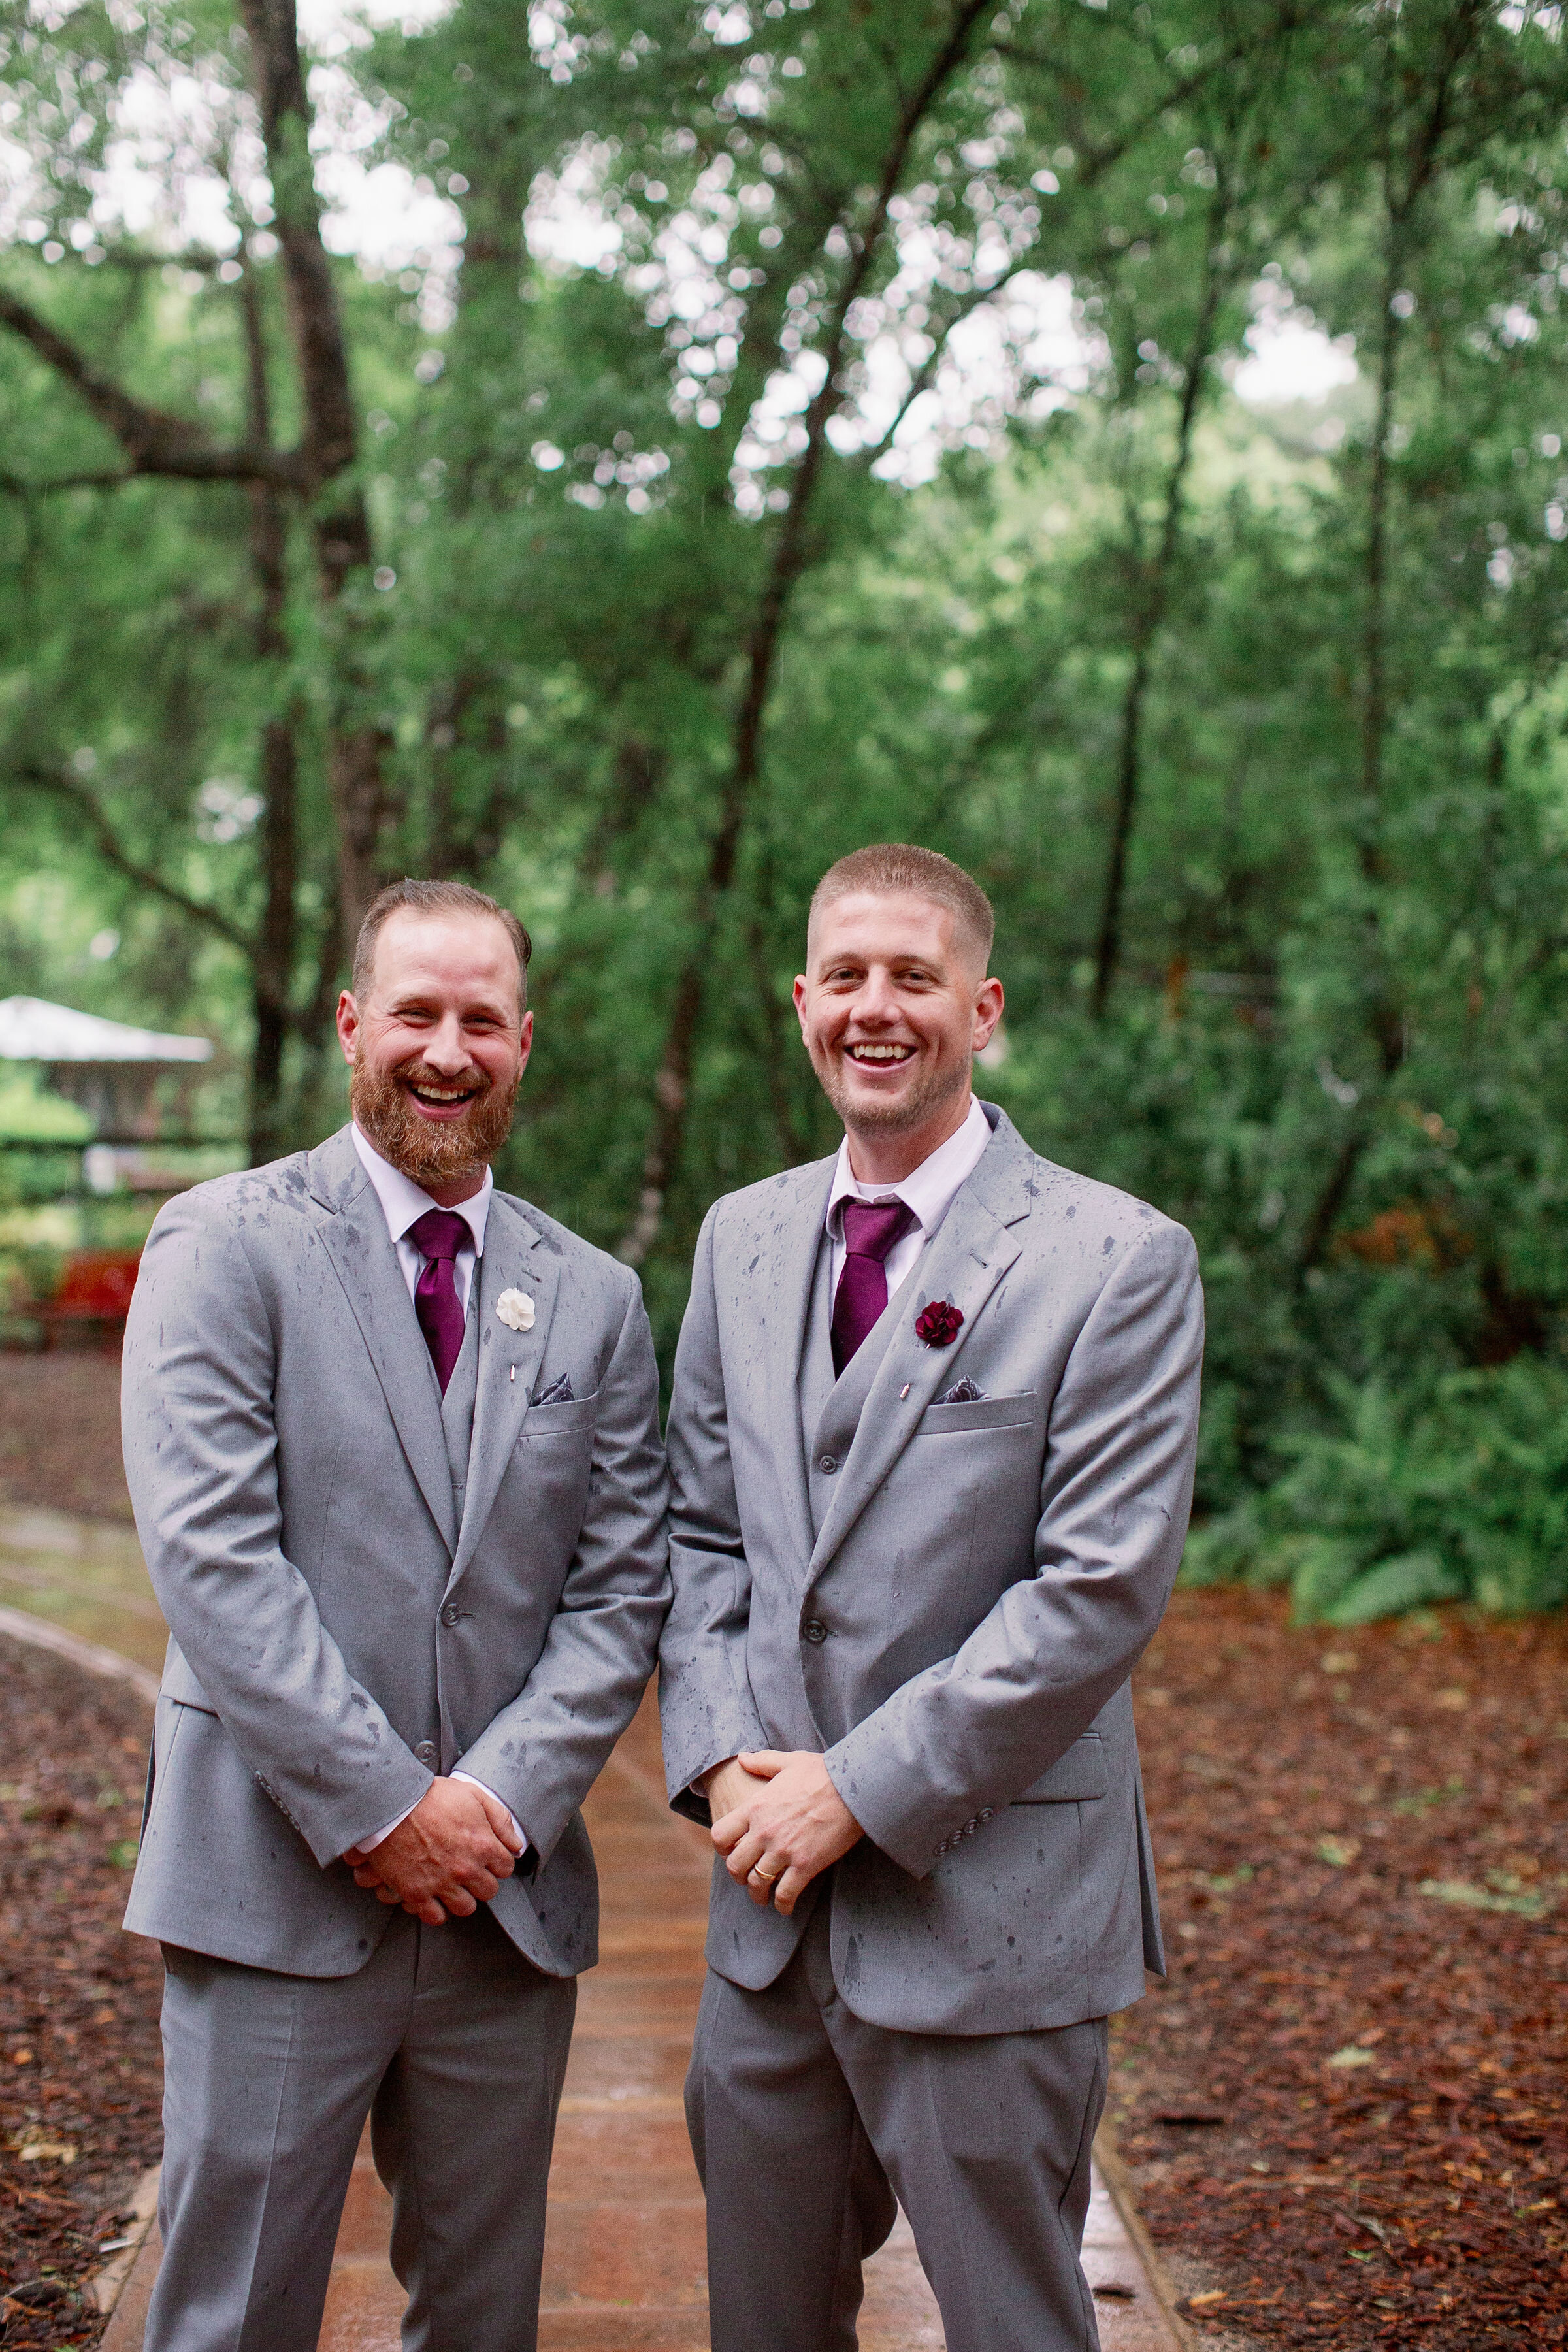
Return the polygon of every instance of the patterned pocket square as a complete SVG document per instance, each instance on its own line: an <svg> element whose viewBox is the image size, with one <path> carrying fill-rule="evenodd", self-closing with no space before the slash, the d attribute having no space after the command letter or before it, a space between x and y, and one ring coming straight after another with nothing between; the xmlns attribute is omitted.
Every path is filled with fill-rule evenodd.
<svg viewBox="0 0 1568 2352"><path fill-rule="evenodd" d="M533 1406L561 1403L574 1401L574 1394L569 1376L562 1375L547 1389L531 1400Z"/></svg>
<svg viewBox="0 0 1568 2352"><path fill-rule="evenodd" d="M942 1404L954 1404L983 1400L984 1393L967 1375L955 1384L938 1401Z"/></svg>

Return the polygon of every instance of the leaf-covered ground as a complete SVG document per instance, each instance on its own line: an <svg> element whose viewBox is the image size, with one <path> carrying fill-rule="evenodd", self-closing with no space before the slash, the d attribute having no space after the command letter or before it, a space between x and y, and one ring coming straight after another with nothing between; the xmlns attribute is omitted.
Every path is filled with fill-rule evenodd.
<svg viewBox="0 0 1568 2352"><path fill-rule="evenodd" d="M1561 1618L1507 1624L1450 1611L1350 1634L1292 1627L1274 1597L1216 1589L1179 1594L1137 1680L1139 1732L1158 1852L1171 1979L1117 2025L1116 2132L1149 2227L1190 2293L1184 2312L1219 2341L1452 2352L1568 2344L1568 1627Z"/></svg>
<svg viewBox="0 0 1568 2352"><path fill-rule="evenodd" d="M121 1463L120 1428L120 1359L118 1349L69 1349L39 1355L0 1352L0 1504L43 1507L104 1520L129 1520L131 1509Z"/></svg>
<svg viewBox="0 0 1568 2352"><path fill-rule="evenodd" d="M102 2324L79 2293L120 2236L135 2183L160 2155L161 2058L157 2021L162 1970L156 1946L120 1931L140 1814L151 1712L133 1693L25 1644L0 1638L0 2341L5 2350L92 2344Z"/></svg>

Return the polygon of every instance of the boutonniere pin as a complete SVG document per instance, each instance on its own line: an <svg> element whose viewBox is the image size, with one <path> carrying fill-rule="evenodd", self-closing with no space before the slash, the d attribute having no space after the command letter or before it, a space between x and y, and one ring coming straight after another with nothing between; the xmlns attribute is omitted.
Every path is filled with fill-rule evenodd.
<svg viewBox="0 0 1568 2352"><path fill-rule="evenodd" d="M496 1301L495 1312L499 1319L508 1328L519 1333L528 1332L534 1325L536 1313L534 1302L527 1294L516 1288L506 1288Z"/></svg>
<svg viewBox="0 0 1568 2352"><path fill-rule="evenodd" d="M963 1312L949 1300L931 1301L919 1316L914 1326L916 1337L930 1348L946 1348L955 1339L964 1321Z"/></svg>

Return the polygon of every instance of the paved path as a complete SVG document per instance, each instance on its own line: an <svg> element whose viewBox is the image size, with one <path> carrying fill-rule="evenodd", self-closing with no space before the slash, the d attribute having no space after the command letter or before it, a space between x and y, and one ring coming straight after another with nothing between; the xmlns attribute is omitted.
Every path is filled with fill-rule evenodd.
<svg viewBox="0 0 1568 2352"><path fill-rule="evenodd" d="M540 2332L541 2352L708 2352L702 2200L683 2124L681 2087L702 1979L701 1948L710 1851L702 1832L668 1812L658 1769L657 1722L647 1703L591 1795L586 1811L603 1880L602 1963L584 1979L552 2168ZM398 2352L402 2295L386 2263L391 2204L363 2146L341 2227L320 2352ZM1084 2250L1106 2352L1174 2352L1178 2341L1103 2178L1098 2173ZM942 2352L942 2324L903 2220L870 2265L859 2334L863 2352ZM158 2259L154 2229L105 2337L101 2352L139 2352L146 2296Z"/></svg>
<svg viewBox="0 0 1568 2352"><path fill-rule="evenodd" d="M703 1832L670 1813L664 1798L656 1717L648 1700L609 1763L585 1808L602 1875L601 1965L584 1979L552 2168L540 2338L542 2352L708 2352L702 2200L685 2132L680 2093L702 1979L701 1952L710 1850ZM162 1660L163 1626L130 1531L44 1512L0 1511L0 1607L15 1631L37 1621L40 1635L94 1671L112 1670L116 1655L154 1669ZM391 2206L362 2148L339 2238L320 2352L397 2352L402 2296L386 2261ZM1120 2205L1098 2170L1084 2252L1106 2352L1173 2352L1191 2336L1169 2319L1124 2193ZM941 2352L943 2333L903 2221L869 2267L860 2333L863 2352ZM101 2284L101 2307L113 2307L101 2352L138 2352L159 2249L154 2221L139 2251L116 2262ZM152 2175L142 2210L152 2212Z"/></svg>
<svg viewBox="0 0 1568 2352"><path fill-rule="evenodd" d="M53 1509L0 1505L0 1604L42 1620L128 1658L156 1675L162 1669L166 1636L163 1619L150 1586L133 1527L81 1519Z"/></svg>
<svg viewBox="0 0 1568 2352"><path fill-rule="evenodd" d="M701 1951L711 1850L702 1832L670 1813L665 1801L653 1708L647 1704L592 1794L585 1810L602 1877L601 1965L584 1979L552 2173L540 2338L542 2352L708 2352L702 2198L685 2130L680 2094L702 1980ZM391 2203L378 2181L363 2148L339 2241L321 2352L396 2352L402 2296L384 2262ZM941 2352L942 2326L905 2227L871 2264L861 2340L865 2352Z"/></svg>

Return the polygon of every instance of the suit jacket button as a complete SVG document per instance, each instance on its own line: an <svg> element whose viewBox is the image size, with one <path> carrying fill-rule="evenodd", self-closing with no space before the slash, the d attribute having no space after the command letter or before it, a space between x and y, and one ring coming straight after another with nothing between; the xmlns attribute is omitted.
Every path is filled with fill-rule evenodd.
<svg viewBox="0 0 1568 2352"><path fill-rule="evenodd" d="M416 1759L423 1763L431 1764L436 1761L437 1754L437 1744L433 1741L427 1739L417 1742L413 1751Z"/></svg>
<svg viewBox="0 0 1568 2352"><path fill-rule="evenodd" d="M827 1630L824 1623L814 1618L805 1622L803 1630L805 1640L815 1645L819 1645L826 1639Z"/></svg>
<svg viewBox="0 0 1568 2352"><path fill-rule="evenodd" d="M934 1854L939 1857L944 1855L948 1850L948 1843L944 1841L934 1848Z"/></svg>
<svg viewBox="0 0 1568 2352"><path fill-rule="evenodd" d="M447 1628L456 1627L460 1619L460 1612L456 1603L449 1601L441 1610L441 1623Z"/></svg>
<svg viewBox="0 0 1568 2352"><path fill-rule="evenodd" d="M993 1809L987 1808L982 1808L978 1819L981 1823L988 1822L993 1817Z"/></svg>
<svg viewBox="0 0 1568 2352"><path fill-rule="evenodd" d="M824 1475L833 1475L838 1467L837 1458L829 1454L825 1454L819 1458L818 1468Z"/></svg>

